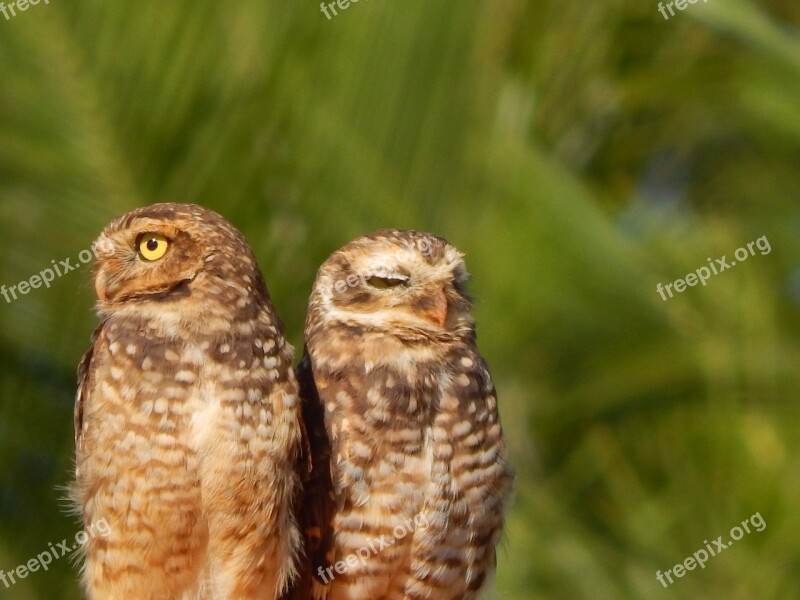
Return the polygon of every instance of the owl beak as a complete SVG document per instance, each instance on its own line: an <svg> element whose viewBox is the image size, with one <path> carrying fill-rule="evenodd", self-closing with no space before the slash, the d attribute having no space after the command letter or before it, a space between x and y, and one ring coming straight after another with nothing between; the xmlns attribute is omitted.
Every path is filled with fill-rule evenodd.
<svg viewBox="0 0 800 600"><path fill-rule="evenodd" d="M120 298L121 286L119 281L110 274L109 274L105 264L101 263L96 272L94 280L95 292L99 301L100 305L109 305L117 302Z"/></svg>
<svg viewBox="0 0 800 600"><path fill-rule="evenodd" d="M448 300L444 289L440 288L435 293L428 307L423 312L424 317L439 327L444 327L448 314Z"/></svg>
<svg viewBox="0 0 800 600"><path fill-rule="evenodd" d="M104 272L101 270L96 273L95 279L95 290L97 297L101 303L106 303L108 299L108 284L107 279Z"/></svg>

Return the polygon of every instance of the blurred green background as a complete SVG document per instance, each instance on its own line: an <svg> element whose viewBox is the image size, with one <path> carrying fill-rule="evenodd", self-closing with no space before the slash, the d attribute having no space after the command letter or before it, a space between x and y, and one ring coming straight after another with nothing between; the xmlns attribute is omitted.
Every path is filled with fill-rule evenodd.
<svg viewBox="0 0 800 600"><path fill-rule="evenodd" d="M253 244L292 343L302 348L302 322L314 272L328 254L357 235L382 227L419 228L441 234L467 253L482 351L493 369L519 480L491 599L800 599L800 235L800 5L794 0L708 0L664 20L655 3L612 0L363 0L327 20L316 1L241 0L237 2L50 0L0 22L0 281L8 287L88 247L109 219L137 206L168 200L201 203L226 215ZM8 572L79 529L60 490L71 479L73 373L95 323L88 266L10 303L0 300L0 567ZM766 522L764 532L753 532L664 590L655 577L758 511ZM765 234L772 249L664 302L655 290ZM0 594L22 599L79 598L76 567L64 558Z"/></svg>

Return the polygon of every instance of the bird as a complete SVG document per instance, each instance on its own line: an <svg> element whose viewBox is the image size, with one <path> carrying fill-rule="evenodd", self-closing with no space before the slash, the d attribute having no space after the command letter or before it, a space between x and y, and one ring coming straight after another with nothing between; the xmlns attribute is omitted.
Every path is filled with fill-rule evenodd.
<svg viewBox="0 0 800 600"><path fill-rule="evenodd" d="M511 501L515 476L498 414L497 395L486 362L478 351L464 256L444 239L421 231L385 229L357 238L332 254L318 270L311 293L305 328L305 350L297 371L311 456L311 470L305 479L301 515L306 548L301 590L296 597L320 600L472 600L486 588L496 566L496 547L502 535L504 516Z"/></svg>
<svg viewBox="0 0 800 600"><path fill-rule="evenodd" d="M293 348L284 340L284 331L251 248L239 231L217 212L194 204L162 203L136 209L110 222L94 244L98 258L93 280L100 323L78 369L79 382L74 413L76 468L72 496L85 526L104 521L108 535L90 537L83 546L83 583L89 600L240 600L281 598L295 578L303 544L296 511L301 486L304 434L298 386L293 370Z"/></svg>

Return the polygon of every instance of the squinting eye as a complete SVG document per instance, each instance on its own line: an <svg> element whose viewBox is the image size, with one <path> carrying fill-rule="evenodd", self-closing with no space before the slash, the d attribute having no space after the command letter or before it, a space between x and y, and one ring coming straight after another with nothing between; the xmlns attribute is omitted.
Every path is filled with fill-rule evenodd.
<svg viewBox="0 0 800 600"><path fill-rule="evenodd" d="M163 235L156 233L146 233L139 236L137 243L138 251L141 257L148 261L154 261L162 258L165 254L169 246L169 240Z"/></svg>
<svg viewBox="0 0 800 600"><path fill-rule="evenodd" d="M380 289L384 289L389 288L396 287L405 283L405 280L397 278L389 278L373 276L367 279L367 283L371 286Z"/></svg>

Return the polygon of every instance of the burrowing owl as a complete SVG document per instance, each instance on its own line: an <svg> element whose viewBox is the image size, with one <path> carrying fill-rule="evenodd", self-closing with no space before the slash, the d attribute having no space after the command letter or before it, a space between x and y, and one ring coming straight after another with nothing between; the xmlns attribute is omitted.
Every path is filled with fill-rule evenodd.
<svg viewBox="0 0 800 600"><path fill-rule="evenodd" d="M74 493L86 526L105 520L109 535L90 539L85 546L84 582L91 600L128 600L273 599L279 597L295 575L300 536L292 506L298 491L297 463L303 436L297 385L291 369L292 349L286 342L253 253L240 233L217 213L195 205L159 204L135 210L110 223L96 242L100 257L94 281L101 321L79 369L80 384L75 409L77 476Z"/></svg>
<svg viewBox="0 0 800 600"><path fill-rule="evenodd" d="M333 254L320 268L312 291L306 326L306 353L298 371L309 433L315 447L315 467L307 484L305 514L314 597L331 600L474 599L495 567L495 551L514 480L498 415L496 395L487 367L477 348L474 323L464 285L467 275L461 254L443 239L421 232L391 230L360 237Z"/></svg>

